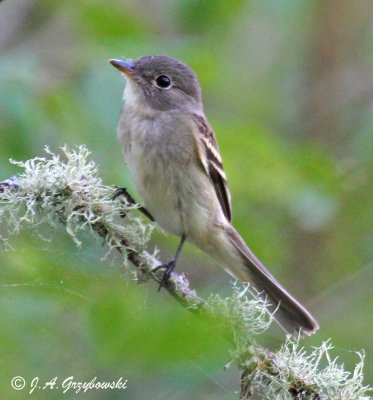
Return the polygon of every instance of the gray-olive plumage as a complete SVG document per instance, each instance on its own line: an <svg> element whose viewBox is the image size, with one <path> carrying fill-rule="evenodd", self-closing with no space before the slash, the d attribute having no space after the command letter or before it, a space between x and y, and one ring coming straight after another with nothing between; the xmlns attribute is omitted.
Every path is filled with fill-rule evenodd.
<svg viewBox="0 0 373 400"><path fill-rule="evenodd" d="M136 186L145 206L162 229L182 238L191 242L210 255L229 273L243 282L250 284L254 294L271 302L269 308L279 324L284 330L293 335L300 333L313 334L318 328L318 324L308 311L282 287L250 250L244 241L231 224L232 215L230 195L215 135L204 114L200 87L195 73L186 65L180 61L166 56L145 56L132 61L109 60L115 67L122 71L127 80L124 96L125 104L122 110L118 130L118 136L122 146L124 157Z"/></svg>

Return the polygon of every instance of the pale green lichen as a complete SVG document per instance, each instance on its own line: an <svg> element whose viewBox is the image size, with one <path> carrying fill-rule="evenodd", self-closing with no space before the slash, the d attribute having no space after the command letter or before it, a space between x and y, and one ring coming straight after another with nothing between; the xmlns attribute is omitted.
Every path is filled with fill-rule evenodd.
<svg viewBox="0 0 373 400"><path fill-rule="evenodd" d="M210 296L207 301L213 313L221 316L222 321L226 321L234 332L234 339L236 347L241 344L245 344L250 343L254 336L262 333L268 329L273 319L272 315L267 311L266 302L257 298L247 298L248 287L243 287L233 282L233 292L231 296L223 298L216 294Z"/></svg>
<svg viewBox="0 0 373 400"><path fill-rule="evenodd" d="M98 173L97 166L89 158L89 151L83 146L79 146L76 150L70 151L66 147L62 147L62 157L56 155L46 148L47 157L31 159L25 162L12 162L23 169L22 173L2 183L0 187L0 224L7 237L0 237L0 241L7 250L10 246L7 238L29 225L34 231L44 222L55 228L60 221L77 245L81 246L80 232L87 228L99 234L104 240L109 250L120 249L126 262L126 251L133 249L140 258L146 273L142 275L137 268L136 278L147 276L151 273L152 268L159 263L154 254L150 254L144 250L153 227L129 212L124 222L119 216L121 212L130 210L137 206L130 206L121 200L113 201L114 188L103 185ZM184 306L194 311L201 307L222 325L232 345L231 362L236 361L242 373L241 392L241 399L271 399L288 400L292 399L335 400L368 400L370 388L363 385L363 375L364 353L358 353L359 360L352 374L343 368L330 354L332 347L328 341L309 352L299 344L300 339L296 340L288 337L278 352L271 352L256 344L256 337L268 329L273 319L267 309L265 301L246 297L247 289L234 284L233 294L225 298L212 294L206 303L189 288L189 282L183 274L177 274L172 279L175 285L175 294L180 292L179 299L184 299ZM125 246L121 238L126 240Z"/></svg>
<svg viewBox="0 0 373 400"><path fill-rule="evenodd" d="M273 316L269 312L264 301L246 297L247 289L234 283L232 295L225 298L212 294L208 300L211 313L216 316L223 325L223 332L234 332L227 338L232 342L231 361L226 365L227 369L235 360L243 374L241 399L291 400L295 399L312 400L369 400L370 387L363 384L364 353L357 353L359 360L352 373L345 370L343 364L338 363L337 358L332 358L331 354L332 346L329 341L323 343L309 352L300 345L301 338L293 339L288 335L285 342L278 351L272 352L257 344L258 335L267 330L273 320Z"/></svg>
<svg viewBox="0 0 373 400"><path fill-rule="evenodd" d="M78 235L82 230L96 228L102 224L108 232L105 238L109 251L121 244L117 241L118 235L125 236L129 248L141 252L148 241L152 230L152 226L144 223L142 219L129 213L124 223L119 217L120 212L128 211L136 206L126 204L122 199L113 201L114 188L103 185L95 163L89 159L89 151L82 145L73 150L69 150L65 145L62 149L62 155L56 155L46 148L47 157L39 157L24 162L16 161L10 161L22 168L23 172L7 181L0 195L0 221L8 236L1 238L5 246L9 236L18 232L27 225L36 230L40 224L47 223L55 228L57 222L62 222L67 232L78 246L82 245ZM146 259L152 256L148 254L144 254Z"/></svg>
<svg viewBox="0 0 373 400"><path fill-rule="evenodd" d="M280 350L266 357L261 354L260 363L251 370L247 377L247 384L252 394L261 394L265 393L266 399L290 400L294 398L316 400L368 400L372 398L367 394L372 390L367 386L363 384L363 373L364 357L363 353L357 353L359 360L352 373L345 370L343 364L338 363L337 357L333 358L330 353L332 348L329 342L325 342L320 346L315 348L310 352L300 345L298 341L288 337Z"/></svg>
<svg viewBox="0 0 373 400"><path fill-rule="evenodd" d="M273 393L283 393L283 397L277 398L291 399L295 397L289 396L288 389L292 384L295 390L303 385L304 390L308 389L316 392L320 395L322 399L359 400L367 400L371 398L368 393L371 389L363 384L363 376L364 356L364 352L356 353L359 359L354 369L353 373L345 370L343 364L338 362L338 357L334 357L330 354L333 348L329 341L324 342L318 347L309 352L299 344L299 338L297 341L289 337L280 349L275 354L278 376L274 380L266 371L259 373L256 377L258 384L264 381L265 390Z"/></svg>

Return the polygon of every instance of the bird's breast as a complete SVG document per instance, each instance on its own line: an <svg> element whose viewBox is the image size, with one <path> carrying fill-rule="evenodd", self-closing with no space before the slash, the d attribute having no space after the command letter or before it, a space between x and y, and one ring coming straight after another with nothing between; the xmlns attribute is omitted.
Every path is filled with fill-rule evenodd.
<svg viewBox="0 0 373 400"><path fill-rule="evenodd" d="M155 118L144 118L137 116L132 116L125 123L121 122L118 133L120 139L122 143L124 156L133 180L145 206L154 217L157 223L165 230L176 235L181 235L187 230L185 218L186 199L192 198L194 190L193 163L195 155L195 145L192 132L178 116L163 115L161 113Z"/></svg>

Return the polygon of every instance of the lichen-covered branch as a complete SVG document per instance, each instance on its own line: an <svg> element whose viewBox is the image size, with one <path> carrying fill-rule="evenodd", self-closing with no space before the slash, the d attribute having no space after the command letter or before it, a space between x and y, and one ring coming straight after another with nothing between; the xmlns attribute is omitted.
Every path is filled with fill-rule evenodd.
<svg viewBox="0 0 373 400"><path fill-rule="evenodd" d="M79 232L88 228L103 240L109 252L118 251L128 269L128 261L133 265L136 279L141 280L152 279L159 282L163 274L161 270L154 271L155 267L161 264L156 253L151 254L145 249L153 227L130 212L135 206L118 199L113 201L114 188L103 185L95 164L89 160L89 153L83 145L73 151L63 148L61 156L55 155L46 148L47 156L22 162L13 162L23 169L22 173L0 183L0 224L8 237L0 237L0 241L7 249L9 236L18 232L27 225L35 228L44 222L54 226L61 223L75 242L80 247ZM217 295L212 295L205 301L192 290L186 275L173 273L165 288L179 303L194 313L206 315L222 326L232 347L231 360L237 363L241 371L241 399L320 399L369 400L368 387L363 385L363 354L359 354L360 359L353 373L346 371L330 356L331 344L325 343L309 353L299 345L299 341L288 337L279 351L272 352L258 345L255 338L269 327L272 320L265 303L259 300L246 298L246 288L234 286L233 295L224 299ZM119 217L124 211L127 215L124 220ZM326 361L326 367L321 367L321 360Z"/></svg>
<svg viewBox="0 0 373 400"><path fill-rule="evenodd" d="M153 227L127 212L137 206L130 205L121 200L112 201L115 188L104 186L98 175L96 165L88 159L89 153L84 147L79 147L77 151L69 151L63 147L62 161L59 156L52 153L46 148L49 158L37 158L23 162L12 162L23 168L25 172L0 183L0 219L7 227L8 233L16 233L25 225L36 226L44 222L54 226L58 222L62 223L76 244L80 247L79 231L88 228L99 235L105 243L109 252L116 250L122 254L124 262L130 261L137 269L137 276L143 278L151 278L157 281L162 277L162 271L152 272L153 268L161 263L144 249ZM168 292L179 302L190 309L197 310L205 307L205 302L189 287L189 283L183 274L174 274L165 287ZM119 215L127 211L126 221L122 220Z"/></svg>

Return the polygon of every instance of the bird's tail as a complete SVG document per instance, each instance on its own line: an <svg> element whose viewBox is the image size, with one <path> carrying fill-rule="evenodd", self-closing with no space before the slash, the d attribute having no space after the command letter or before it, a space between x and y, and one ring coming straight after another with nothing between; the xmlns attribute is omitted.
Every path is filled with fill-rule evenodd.
<svg viewBox="0 0 373 400"><path fill-rule="evenodd" d="M223 246L224 256L219 250L220 256L215 252L215 257L227 271L243 282L249 282L251 286L255 289L254 294L266 300L270 304L268 307L278 324L287 332L294 336L301 334L311 335L319 328L318 324L309 312L279 284L248 247L242 238L233 227L229 227L225 232L229 239L229 246L225 239L225 246Z"/></svg>

